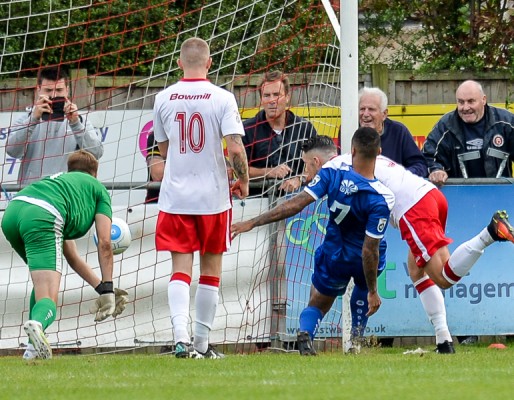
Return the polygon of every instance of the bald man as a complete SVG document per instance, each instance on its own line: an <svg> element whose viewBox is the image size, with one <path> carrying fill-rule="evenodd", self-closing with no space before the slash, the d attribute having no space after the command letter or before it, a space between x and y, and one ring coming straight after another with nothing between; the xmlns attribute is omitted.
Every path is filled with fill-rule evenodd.
<svg viewBox="0 0 514 400"><path fill-rule="evenodd" d="M487 104L487 99L482 87L477 81L467 80L460 85L456 92L457 109L446 114L440 119L429 134L423 148L423 152L429 167L429 180L440 187L449 178L512 177L512 168L511 163L514 159L514 114L504 109L497 108Z"/></svg>

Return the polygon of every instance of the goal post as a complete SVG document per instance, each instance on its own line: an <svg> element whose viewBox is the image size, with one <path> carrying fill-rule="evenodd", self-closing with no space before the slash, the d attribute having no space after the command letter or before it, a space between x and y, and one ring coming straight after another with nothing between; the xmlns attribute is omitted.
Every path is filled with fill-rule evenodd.
<svg viewBox="0 0 514 400"><path fill-rule="evenodd" d="M63 270L56 322L48 329L49 340L56 349L130 348L173 344L167 297L167 286L171 270L170 255L155 252L154 239L157 206L144 204L147 177L146 154L146 137L151 130L153 101L156 93L173 83L181 76L177 61L181 43L190 36L203 37L210 45L213 62L208 78L214 83L234 93L243 119L253 117L259 108L260 100L257 85L264 72L279 69L289 75L292 85L291 111L310 120L319 134L329 135L337 141L341 120L341 58L338 34L334 29L334 18L339 12L339 1L311 0L193 0L186 2L151 0L61 1L47 2L16 1L0 4L0 45L3 55L0 60L0 154L3 164L1 182L0 209L4 210L16 188L20 161L6 154L6 140L18 117L33 104L37 72L43 66L61 65L69 70L72 99L78 106L82 118L91 121L102 138L104 153L100 160L99 178L112 195L114 215L128 221L133 239L128 251L114 258L115 284L129 291L130 301L124 313L117 318L95 323L88 309L97 296L68 266ZM313 250L323 238L326 215L323 204L316 204L304 213L282 222L257 229L236 239L224 258L219 305L211 337L214 344L233 345L239 352L255 351L271 345L287 350L293 346L299 313L307 303L313 263ZM2 237L0 241L0 350L21 349L27 342L21 325L28 317L29 298L32 288L27 268ZM339 348L343 323L340 298L318 333L319 344L327 350ZM256 196L244 202L234 201L234 220L247 219L262 213L284 199L270 194L266 197ZM91 234L77 241L79 252L92 265L97 266L97 253ZM196 255L192 287L193 296L198 282L198 259ZM327 5L337 6L328 14Z"/></svg>

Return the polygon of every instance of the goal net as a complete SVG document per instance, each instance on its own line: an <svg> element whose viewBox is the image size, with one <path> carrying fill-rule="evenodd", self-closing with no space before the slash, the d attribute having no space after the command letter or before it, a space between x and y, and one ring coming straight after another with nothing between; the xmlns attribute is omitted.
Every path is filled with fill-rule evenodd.
<svg viewBox="0 0 514 400"><path fill-rule="evenodd" d="M95 324L89 310L97 294L68 267L64 267L59 295L57 319L46 332L54 349L122 349L138 347L173 345L173 340L167 296L171 265L170 254L156 253L154 243L157 204L144 204L147 185L146 138L152 128L152 110L155 94L180 78L177 60L181 43L189 37L198 36L209 42L213 60L209 80L234 93L244 119L252 117L259 111L260 99L257 85L264 72L278 69L287 73L292 85L291 111L312 121L318 133L337 138L340 117L339 42L325 10L328 1L308 0L230 0L207 1L117 0L95 1L82 0L41 2L18 0L0 3L0 156L3 162L1 181L0 209L4 210L19 187L17 180L21 160L7 154L6 144L9 133L20 128L17 121L34 102L37 72L43 66L62 66L69 70L71 95L84 121L91 122L102 139L104 152L100 160L99 178L107 187L112 197L114 215L128 221L133 241L127 251L115 257L115 286L129 291L130 301L122 316ZM308 300L314 250L322 240L327 216L326 205L320 203L285 221L256 229L237 238L224 258L218 310L211 336L212 343L235 346L236 351L250 352L271 346L292 350L298 327L298 317ZM21 325L27 320L32 286L27 268L2 236L0 243L0 351L18 351L28 343ZM271 181L262 186L264 194L234 202L234 221L252 218L283 200ZM319 344L328 349L339 346L342 325L341 302L339 298L318 331ZM96 249L91 234L77 241L79 252L99 275ZM198 258L196 254L191 294L194 295L198 281Z"/></svg>

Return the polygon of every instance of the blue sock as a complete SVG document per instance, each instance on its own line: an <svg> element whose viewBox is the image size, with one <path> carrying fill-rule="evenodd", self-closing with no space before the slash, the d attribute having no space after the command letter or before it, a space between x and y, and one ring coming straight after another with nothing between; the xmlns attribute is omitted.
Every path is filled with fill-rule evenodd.
<svg viewBox="0 0 514 400"><path fill-rule="evenodd" d="M320 309L312 306L307 306L301 313L299 319L300 331L304 331L308 332L312 340L314 337L319 324L323 318L323 315Z"/></svg>
<svg viewBox="0 0 514 400"><path fill-rule="evenodd" d="M367 324L368 318L366 314L368 311L368 303L367 296L368 292L367 288L359 288L358 286L354 286L351 297L350 301L350 305L352 321L351 336L363 336Z"/></svg>

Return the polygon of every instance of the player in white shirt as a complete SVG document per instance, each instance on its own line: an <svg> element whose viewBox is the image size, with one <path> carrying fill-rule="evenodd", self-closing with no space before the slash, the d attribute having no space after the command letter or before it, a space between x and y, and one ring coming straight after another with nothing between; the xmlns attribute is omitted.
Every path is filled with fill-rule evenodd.
<svg viewBox="0 0 514 400"><path fill-rule="evenodd" d="M230 245L231 197L222 140L225 140L230 161L238 179L232 187L232 194L244 199L248 194L248 168L245 150L241 138L245 134L235 98L231 93L214 85L207 80L207 74L212 62L208 45L203 39L189 38L182 45L178 64L184 74L183 79L159 93L155 99L153 122L154 135L162 156L167 159L158 204L160 209L156 229L156 250L161 251L170 251L172 255L172 274L168 288L168 296L175 343L175 355L179 358L218 358L222 356L209 345L209 335L216 312L222 264L222 255ZM196 315L193 331L194 341L192 345L188 330L191 277L194 251L200 251L200 277L195 299Z"/></svg>
<svg viewBox="0 0 514 400"><path fill-rule="evenodd" d="M412 173L399 164L383 156L378 156L375 168L375 176L394 193L396 201L391 214L392 225L400 229L402 239L406 241L409 246L408 265L409 273L427 314L435 329L437 349L439 353L451 354L455 352L446 320L446 312L442 294L435 285L443 289L451 287L467 274L481 255L486 247L496 241L510 241L514 243L514 230L508 220L506 211L497 211L488 226L473 238L463 243L450 255L448 245L453 241L445 235L448 206L447 201L443 194L435 185ZM351 164L351 155L345 154L345 160Z"/></svg>

